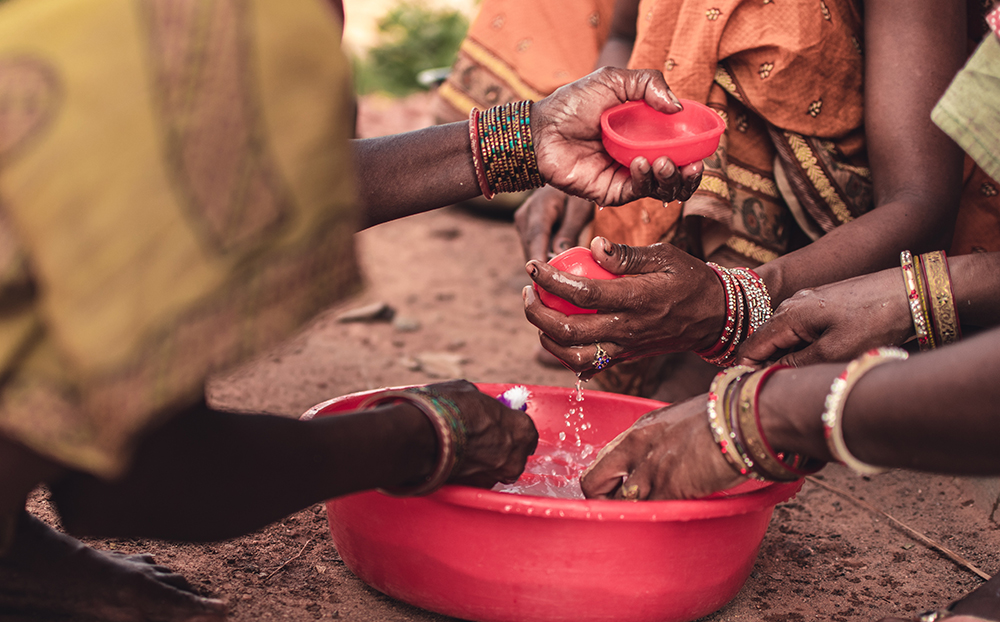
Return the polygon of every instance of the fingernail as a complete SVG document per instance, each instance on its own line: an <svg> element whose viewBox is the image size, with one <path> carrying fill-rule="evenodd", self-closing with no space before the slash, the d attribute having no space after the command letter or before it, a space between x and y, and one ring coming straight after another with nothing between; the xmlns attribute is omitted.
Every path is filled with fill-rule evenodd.
<svg viewBox="0 0 1000 622"><path fill-rule="evenodd" d="M560 242L558 246L560 252L567 250L571 247L569 242L564 240L564 241Z"/></svg>
<svg viewBox="0 0 1000 622"><path fill-rule="evenodd" d="M668 96L672 102L682 110L683 110L683 106L679 100L676 96L672 91L668 89Z"/></svg>
<svg viewBox="0 0 1000 622"><path fill-rule="evenodd" d="M609 256L613 255L613 246L608 239L599 236L601 247L605 254Z"/></svg>
<svg viewBox="0 0 1000 622"><path fill-rule="evenodd" d="M534 259L526 264L526 269L528 273L531 277L535 277L538 272L537 264L536 266Z"/></svg>

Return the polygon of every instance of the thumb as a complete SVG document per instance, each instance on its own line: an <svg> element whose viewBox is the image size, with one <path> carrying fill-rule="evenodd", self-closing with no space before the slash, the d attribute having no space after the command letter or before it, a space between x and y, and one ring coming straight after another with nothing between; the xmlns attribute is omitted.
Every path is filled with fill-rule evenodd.
<svg viewBox="0 0 1000 622"><path fill-rule="evenodd" d="M669 244L656 244L649 246L635 246L613 243L603 237L598 236L591 241L591 250L596 262L613 274L622 275L634 275L661 272L678 258L678 254L684 252Z"/></svg>

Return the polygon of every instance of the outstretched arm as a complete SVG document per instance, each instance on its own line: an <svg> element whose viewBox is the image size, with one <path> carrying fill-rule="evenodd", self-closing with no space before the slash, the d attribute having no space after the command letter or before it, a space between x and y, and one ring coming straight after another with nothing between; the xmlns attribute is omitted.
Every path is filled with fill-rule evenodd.
<svg viewBox="0 0 1000 622"><path fill-rule="evenodd" d="M983 475L1000 473L1000 452L995 451L995 440L1000 434L1000 417L996 416L1000 387L995 380L1000 371L1000 328L965 342L875 367L859 380L849 395L842 417L845 442L853 456L871 465L945 473ZM710 433L706 396L702 396L672 407L649 413L609 445L582 479L584 493L590 497L636 497L640 499L692 498L730 487L743 479L726 462ZM824 461L833 459L825 441L821 416L833 379L844 370L844 363L777 370L760 388L758 407L763 436L776 451L795 453Z"/></svg>
<svg viewBox="0 0 1000 622"><path fill-rule="evenodd" d="M737 363L754 366L777 362L798 367L822 362L850 360L872 347L901 345L916 336L900 269L894 268L799 292L783 302L772 317L740 347ZM960 322L966 331L1000 325L1000 253L975 254L949 257L952 288Z"/></svg>
<svg viewBox="0 0 1000 622"><path fill-rule="evenodd" d="M691 164L678 169L665 156L652 163L638 157L629 168L618 164L604 151L601 139L600 116L603 111L626 101L643 100L659 111L671 113L681 109L660 72L648 70L635 71L605 68L561 88L542 100L531 105L531 133L539 171L544 181L570 194L605 205L619 205L647 195L669 201L680 195L688 195L700 180L701 163ZM468 123L459 122L395 136L354 141L359 197L363 210L363 225L367 226L449 204L478 195L480 191L473 163Z"/></svg>

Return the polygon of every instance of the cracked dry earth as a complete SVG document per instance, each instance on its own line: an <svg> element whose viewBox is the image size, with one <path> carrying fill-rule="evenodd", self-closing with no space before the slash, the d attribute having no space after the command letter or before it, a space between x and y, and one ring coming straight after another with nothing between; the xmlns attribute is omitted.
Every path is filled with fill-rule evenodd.
<svg viewBox="0 0 1000 622"><path fill-rule="evenodd" d="M527 282L517 236L508 220L483 218L454 207L362 231L357 238L369 285L363 293L324 314L290 343L212 382L208 391L213 404L239 410L265 410L295 417L314 404L337 395L380 386L430 382L451 372L476 381L572 386L576 378L569 372L542 367L533 358L537 334L522 316L520 290ZM777 506L750 579L730 604L705 620L733 622L775 622L876 620L885 615L907 616L944 605L981 584L980 578L893 524L888 518L850 500L862 500L950 549L991 575L1000 569L1000 527L988 518L995 508L979 507L966 480L896 471L865 479L838 467L827 467L793 499ZM186 575L199 590L229 601L232 621L315 620L439 622L450 619L400 603L364 585L346 569L330 539L324 506L317 504L251 535L224 542L194 545L138 540L90 540L98 548L151 553L158 562ZM428 121L426 95L400 102L362 101L361 129L371 135L416 127ZM343 311L376 302L386 302L397 311L395 322L341 323L335 319ZM56 521L42 490L32 499L31 508L51 523Z"/></svg>

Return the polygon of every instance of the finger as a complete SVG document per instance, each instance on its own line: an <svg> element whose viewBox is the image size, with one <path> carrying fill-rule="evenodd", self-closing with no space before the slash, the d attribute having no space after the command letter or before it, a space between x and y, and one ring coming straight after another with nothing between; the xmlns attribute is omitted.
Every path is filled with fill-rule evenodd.
<svg viewBox="0 0 1000 622"><path fill-rule="evenodd" d="M662 73L656 70L618 70L618 74L623 80L626 101L643 100L656 110L669 114L677 112L683 109L679 100L666 83Z"/></svg>
<svg viewBox="0 0 1000 622"><path fill-rule="evenodd" d="M683 188L683 180L679 170L670 159L664 156L656 159L653 164L652 168L655 181L655 187L652 194L657 198L666 202L673 201L679 196L680 192Z"/></svg>
<svg viewBox="0 0 1000 622"><path fill-rule="evenodd" d="M581 380L588 380L598 372L613 366L617 362L622 351L621 347L612 342L600 342L602 350L598 351L596 343L576 344L565 345L557 342L543 332L538 338L542 347L558 358L572 371L580 375Z"/></svg>
<svg viewBox="0 0 1000 622"><path fill-rule="evenodd" d="M713 271L702 262L690 256L671 244L656 244L649 246L633 246L613 243L599 235L591 241L590 247L595 260L608 271L620 275L633 275L661 273L692 264L703 268L706 277L716 278ZM628 283L629 279L618 279L609 283L624 284Z"/></svg>
<svg viewBox="0 0 1000 622"><path fill-rule="evenodd" d="M578 245L583 228L593 219L594 204L578 197L568 197L565 206L565 210L561 224L552 239L552 248L554 252L558 253Z"/></svg>
<svg viewBox="0 0 1000 622"><path fill-rule="evenodd" d="M586 498L602 498L607 499L613 497L631 471L631 460L628 452L621 448L622 444L628 436L631 430L626 430L620 434L600 452L595 460L581 475L581 487Z"/></svg>
<svg viewBox="0 0 1000 622"><path fill-rule="evenodd" d="M805 338L786 320L786 316L775 315L756 330L740 347L737 354L737 364L757 367L775 361L789 351L800 350L809 344L811 340Z"/></svg>
<svg viewBox="0 0 1000 622"><path fill-rule="evenodd" d="M681 188L676 199L680 201L687 201L700 186L704 169L704 164L702 160L680 167L680 174L682 179Z"/></svg>
<svg viewBox="0 0 1000 622"><path fill-rule="evenodd" d="M552 240L552 231L564 210L565 194L552 188L545 187L534 192L515 213L515 224L518 230L525 255L527 260L536 259L540 261L548 261Z"/></svg>
<svg viewBox="0 0 1000 622"><path fill-rule="evenodd" d="M649 498L652 486L648 476L649 470L644 462L638 465L638 467L628 475L615 493L614 498L627 501L638 501L645 500Z"/></svg>

